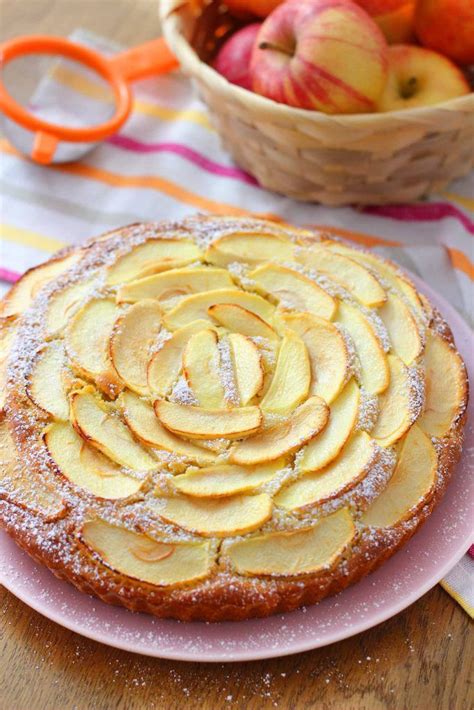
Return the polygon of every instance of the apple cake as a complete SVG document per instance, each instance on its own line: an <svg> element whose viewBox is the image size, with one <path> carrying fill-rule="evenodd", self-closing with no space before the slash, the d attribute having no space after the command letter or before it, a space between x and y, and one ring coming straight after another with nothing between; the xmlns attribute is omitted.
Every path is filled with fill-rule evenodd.
<svg viewBox="0 0 474 710"><path fill-rule="evenodd" d="M257 220L197 215L182 221L130 225L62 253L23 275L1 302L0 524L33 557L84 592L130 609L183 620L237 620L291 610L340 591L377 567L407 541L439 502L461 450L468 389L465 367L442 316L393 263L318 232Z"/></svg>

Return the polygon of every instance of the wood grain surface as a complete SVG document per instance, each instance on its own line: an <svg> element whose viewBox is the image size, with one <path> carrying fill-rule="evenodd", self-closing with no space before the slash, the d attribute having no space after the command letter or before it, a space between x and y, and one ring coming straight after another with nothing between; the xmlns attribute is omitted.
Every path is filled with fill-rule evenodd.
<svg viewBox="0 0 474 710"><path fill-rule="evenodd" d="M474 707L474 698L471 687L473 646L470 621L465 613L440 587L436 587L408 609L374 629L329 647L293 656L265 661L231 664L180 663L147 658L110 648L81 637L45 619L0 587L0 710L136 710L146 708L162 710L280 709L364 710L469 710ZM66 35L75 28L82 27L129 45L152 38L158 32L156 0L0 0L0 39L35 31ZM30 90L27 76L18 76L26 96Z"/></svg>

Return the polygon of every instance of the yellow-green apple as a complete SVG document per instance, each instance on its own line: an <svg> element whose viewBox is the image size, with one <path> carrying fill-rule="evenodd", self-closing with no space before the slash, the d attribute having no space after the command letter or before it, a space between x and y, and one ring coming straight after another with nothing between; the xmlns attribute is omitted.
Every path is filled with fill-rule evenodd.
<svg viewBox="0 0 474 710"><path fill-rule="evenodd" d="M230 82L238 85L244 88L251 90L252 86L250 75L250 61L253 48L261 23L252 23L234 33L222 46L219 51L213 62L213 67Z"/></svg>
<svg viewBox="0 0 474 710"><path fill-rule="evenodd" d="M414 39L414 22L415 0L355 0L359 5L371 15L382 31L390 44L406 43Z"/></svg>
<svg viewBox="0 0 474 710"><path fill-rule="evenodd" d="M373 20L353 0L288 0L281 5L263 22L254 47L251 62L252 87L254 91L276 101L305 109L316 109L329 114L370 112L374 110L385 84L387 73L387 45L383 35Z"/></svg>
<svg viewBox="0 0 474 710"><path fill-rule="evenodd" d="M283 0L226 0L225 4L232 13L238 17L247 18L252 15L264 18L268 16Z"/></svg>
<svg viewBox="0 0 474 710"><path fill-rule="evenodd" d="M474 0L418 0L415 15L415 29L420 42L425 46L440 52L460 64L474 64Z"/></svg>
<svg viewBox="0 0 474 710"><path fill-rule="evenodd" d="M389 49L389 74L384 92L378 103L378 110L383 112L408 108L422 107L439 103L469 93L470 89L466 80L459 68L447 58L436 52L421 47L410 45L392 45Z"/></svg>

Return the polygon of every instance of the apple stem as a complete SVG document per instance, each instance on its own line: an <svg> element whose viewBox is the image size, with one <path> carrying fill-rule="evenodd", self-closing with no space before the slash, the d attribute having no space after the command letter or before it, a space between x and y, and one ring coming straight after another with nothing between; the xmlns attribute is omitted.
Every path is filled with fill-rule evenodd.
<svg viewBox="0 0 474 710"><path fill-rule="evenodd" d="M294 52L286 47L270 42L266 41L259 42L258 48L263 50L270 49L281 52L291 57L294 56Z"/></svg>

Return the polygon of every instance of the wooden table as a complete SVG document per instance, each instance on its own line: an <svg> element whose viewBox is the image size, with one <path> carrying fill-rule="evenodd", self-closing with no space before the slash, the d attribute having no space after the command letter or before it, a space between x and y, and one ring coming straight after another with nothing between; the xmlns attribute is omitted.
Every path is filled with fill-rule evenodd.
<svg viewBox="0 0 474 710"><path fill-rule="evenodd" d="M131 710L142 708L202 710L273 708L340 710L468 710L474 702L468 683L473 648L468 616L440 587L436 587L404 612L374 629L329 647L282 659L236 664L207 664L170 662L146 658L109 648L83 638L41 617L0 587L0 710L108 710L112 708ZM0 35L2 39L23 33L42 32L65 35L80 26L127 44L138 43L157 34L156 0L0 0ZM19 77L27 93L29 77Z"/></svg>

